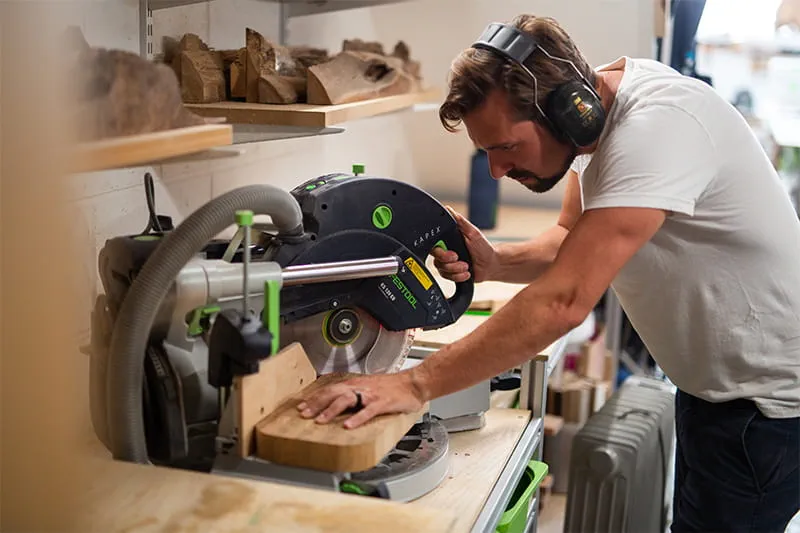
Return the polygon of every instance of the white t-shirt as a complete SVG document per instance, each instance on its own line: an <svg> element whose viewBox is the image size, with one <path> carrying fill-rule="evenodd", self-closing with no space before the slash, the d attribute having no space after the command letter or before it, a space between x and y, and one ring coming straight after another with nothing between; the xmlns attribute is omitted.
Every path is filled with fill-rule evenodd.
<svg viewBox="0 0 800 533"><path fill-rule="evenodd" d="M800 417L800 222L770 161L742 116L703 81L681 76L660 62L624 57L597 70L624 67L624 74L597 149L590 155L579 156L573 165L580 177L583 210L611 207L650 207L671 211L662 228L622 269L611 285L631 322L656 362L679 389L712 402L740 398L752 398L767 417Z"/></svg>

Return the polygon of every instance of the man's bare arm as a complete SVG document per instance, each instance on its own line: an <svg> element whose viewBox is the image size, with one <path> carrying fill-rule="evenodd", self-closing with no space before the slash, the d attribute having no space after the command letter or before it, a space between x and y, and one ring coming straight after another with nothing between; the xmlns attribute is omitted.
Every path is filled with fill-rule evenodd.
<svg viewBox="0 0 800 533"><path fill-rule="evenodd" d="M514 283L529 283L538 277L553 261L562 243L580 216L581 210L580 187L577 174L570 169L565 177L567 181L560 214L557 224L529 241L517 243L501 243L496 246L498 257L498 267L491 276L492 280Z"/></svg>
<svg viewBox="0 0 800 533"><path fill-rule="evenodd" d="M663 223L666 215L662 210L638 208L608 208L589 211L583 214L566 237L553 263L535 280L470 334L457 342L443 348L409 371L409 377L420 398L425 401L458 391L524 363L582 322L605 291L621 268L639 248L647 242Z"/></svg>

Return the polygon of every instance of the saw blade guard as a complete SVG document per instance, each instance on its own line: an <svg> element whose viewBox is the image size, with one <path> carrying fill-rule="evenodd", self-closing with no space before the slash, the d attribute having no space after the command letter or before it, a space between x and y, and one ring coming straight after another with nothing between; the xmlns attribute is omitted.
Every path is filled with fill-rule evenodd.
<svg viewBox="0 0 800 533"><path fill-rule="evenodd" d="M402 263L400 272L395 275L371 279L285 288L281 295L281 310L287 323L340 307L362 309L388 330L437 329L452 324L469 308L474 292L474 274L466 281L455 284L454 294L448 298L425 263L434 247L442 247L456 252L473 273L472 260L464 239L453 216L433 196L410 184L388 178L331 174L303 183L291 191L301 208L304 227L309 238L301 242L273 242L265 254L264 259L278 262L282 267L331 261L357 260L390 255L398 257Z"/></svg>

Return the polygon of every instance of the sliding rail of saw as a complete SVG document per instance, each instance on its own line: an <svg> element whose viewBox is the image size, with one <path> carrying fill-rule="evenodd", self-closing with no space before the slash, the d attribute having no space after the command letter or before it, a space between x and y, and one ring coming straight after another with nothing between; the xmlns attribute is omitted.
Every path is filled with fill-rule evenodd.
<svg viewBox="0 0 800 533"><path fill-rule="evenodd" d="M342 422L349 412L324 425L302 417L296 407L302 396L326 384L347 378L353 374L327 374L319 377L301 345L295 342L279 350L279 293L281 284L319 282L346 277L365 277L395 274L401 265L397 257L316 265L306 272L286 272L264 263L251 264L249 254L249 231L245 230L243 310L248 310L249 274L264 282L264 310L260 320L245 311L226 309L218 314L209 339L209 372L220 391L223 409L216 442L217 454L211 473L263 480L270 480L401 500L414 499L414 489L408 483L421 484L402 478L384 479L379 483L362 483L353 480L351 473L368 471L377 465L414 426L420 432L437 431L436 422L431 420L427 404L414 413L382 415L355 429L344 429ZM252 225L252 212L237 212L237 224L244 228ZM444 477L442 468L428 469L427 476ZM440 462L446 470L445 453Z"/></svg>

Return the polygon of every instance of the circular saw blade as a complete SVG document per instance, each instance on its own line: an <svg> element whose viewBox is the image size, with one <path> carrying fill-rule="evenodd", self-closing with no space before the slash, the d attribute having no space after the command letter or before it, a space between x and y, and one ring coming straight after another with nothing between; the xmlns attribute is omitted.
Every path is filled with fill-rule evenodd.
<svg viewBox="0 0 800 533"><path fill-rule="evenodd" d="M301 344L309 359L319 375L343 372L367 374L389 373L399 371L413 343L415 330L391 331L385 328L367 312L360 308L354 307L345 309L338 309L316 314L306 318L282 325L280 335L282 348L296 341Z"/></svg>

